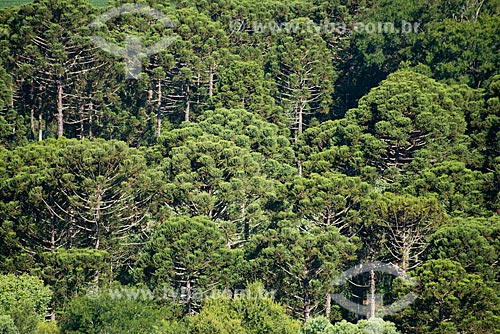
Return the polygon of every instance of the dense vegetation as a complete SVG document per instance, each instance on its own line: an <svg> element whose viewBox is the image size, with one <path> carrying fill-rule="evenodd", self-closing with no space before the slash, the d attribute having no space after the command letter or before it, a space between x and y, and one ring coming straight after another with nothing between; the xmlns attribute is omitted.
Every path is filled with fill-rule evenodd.
<svg viewBox="0 0 500 334"><path fill-rule="evenodd" d="M123 14L100 27L88 26L100 14L127 1L112 1L107 8L98 8L84 0L41 0L0 10L0 333L402 333L500 333L500 2L496 0L428 0L238 1L144 0L135 2L154 7L174 22L166 26L151 16ZM173 35L176 41L163 51L143 59L141 75L131 80L124 60L101 49L89 38L94 34L123 47L128 34L137 34L147 46ZM375 272L360 274L342 287L331 284L340 274L356 264L383 261L405 270L419 283L413 286L391 275ZM372 33L353 30L357 22L391 22L399 30L408 22L419 24L417 32ZM374 305L364 317L342 308L330 298L332 293L341 293L356 303ZM419 297L399 313L384 316L381 295L386 305L413 291ZM342 31L315 28L327 22L344 22L347 28Z"/></svg>

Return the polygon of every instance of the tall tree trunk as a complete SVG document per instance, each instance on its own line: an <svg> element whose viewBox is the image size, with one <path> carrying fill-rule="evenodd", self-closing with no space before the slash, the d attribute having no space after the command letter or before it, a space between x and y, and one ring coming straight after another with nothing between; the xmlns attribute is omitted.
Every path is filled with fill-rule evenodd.
<svg viewBox="0 0 500 334"><path fill-rule="evenodd" d="M34 139L36 135L35 126L35 117L34 112L35 108L34 104L33 104L30 111L30 129L33 137Z"/></svg>
<svg viewBox="0 0 500 334"><path fill-rule="evenodd" d="M93 132L92 128L93 124L93 104L94 103L90 102L89 107L89 129L88 134L89 140L92 140L93 138Z"/></svg>
<svg viewBox="0 0 500 334"><path fill-rule="evenodd" d="M158 139L161 135L162 117L161 113L162 97L162 90L161 81L159 78L157 88L158 99L157 106L156 120L157 118L156 131L156 137L158 137Z"/></svg>
<svg viewBox="0 0 500 334"><path fill-rule="evenodd" d="M407 232L404 232L403 239L402 253L402 257L401 266L403 271L405 272L408 270L409 266L410 258L411 246L407 241L408 237L406 233Z"/></svg>
<svg viewBox="0 0 500 334"><path fill-rule="evenodd" d="M148 103L149 111L152 112L153 110L152 104L153 94L153 89L149 89L148 92L147 105Z"/></svg>
<svg viewBox="0 0 500 334"><path fill-rule="evenodd" d="M84 103L81 103L79 110L80 122L80 135L79 133L80 140L83 140L84 138Z"/></svg>
<svg viewBox="0 0 500 334"><path fill-rule="evenodd" d="M38 141L42 141L43 139L43 119L42 112L41 109L38 118Z"/></svg>
<svg viewBox="0 0 500 334"><path fill-rule="evenodd" d="M60 75L59 78L57 82L57 92L58 90L57 97L57 115L58 129L57 134L58 138L63 136L63 126L64 128L63 121L63 91L62 78Z"/></svg>
<svg viewBox="0 0 500 334"><path fill-rule="evenodd" d="M304 316L304 321L306 321L309 319L310 315L310 298L309 293L306 289L304 299L304 310L303 308Z"/></svg>
<svg viewBox="0 0 500 334"><path fill-rule="evenodd" d="M301 97L300 100L299 104L298 117L298 123L297 132L298 134L296 138L296 140L298 136L302 134L303 130L303 114L304 108L303 97Z"/></svg>
<svg viewBox="0 0 500 334"><path fill-rule="evenodd" d="M188 309L188 314L192 315L194 312L192 307L191 292L191 284L190 279L188 276L186 283L186 288Z"/></svg>
<svg viewBox="0 0 500 334"><path fill-rule="evenodd" d="M214 70L212 66L210 66L209 73L209 97L211 97L213 96L214 80Z"/></svg>
<svg viewBox="0 0 500 334"><path fill-rule="evenodd" d="M368 318L375 318L376 306L376 301L375 294L376 290L375 283L375 275L374 268L370 268L370 293L369 300L370 312Z"/></svg>
<svg viewBox="0 0 500 334"><path fill-rule="evenodd" d="M185 121L188 122L190 121L190 87L188 84L186 87L186 100L185 117Z"/></svg>

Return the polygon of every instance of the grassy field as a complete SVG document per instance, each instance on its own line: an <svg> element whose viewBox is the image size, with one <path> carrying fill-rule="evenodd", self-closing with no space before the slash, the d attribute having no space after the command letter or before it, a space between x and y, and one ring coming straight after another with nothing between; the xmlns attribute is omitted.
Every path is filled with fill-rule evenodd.
<svg viewBox="0 0 500 334"><path fill-rule="evenodd" d="M0 0L0 8L23 4L31 2L33 0ZM110 1L108 0L89 0L89 2L96 6L105 6Z"/></svg>

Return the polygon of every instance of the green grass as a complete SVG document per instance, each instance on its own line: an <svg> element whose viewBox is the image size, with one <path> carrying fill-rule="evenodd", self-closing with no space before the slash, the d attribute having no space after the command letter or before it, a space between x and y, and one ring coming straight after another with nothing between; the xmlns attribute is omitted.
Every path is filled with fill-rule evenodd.
<svg viewBox="0 0 500 334"><path fill-rule="evenodd" d="M27 3L32 2L32 0L0 0L0 8L8 7L16 5L21 5ZM109 0L89 0L90 3L96 6L101 7L105 6L108 4ZM65 0L60 0L63 1Z"/></svg>

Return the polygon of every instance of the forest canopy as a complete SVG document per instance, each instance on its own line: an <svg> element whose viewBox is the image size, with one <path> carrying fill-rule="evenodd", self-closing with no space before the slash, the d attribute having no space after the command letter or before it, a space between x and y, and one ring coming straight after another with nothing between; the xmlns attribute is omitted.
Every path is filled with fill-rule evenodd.
<svg viewBox="0 0 500 334"><path fill-rule="evenodd" d="M496 0L426 0L242 1L142 0L135 1L39 0L5 2L0 8L0 333L195 333L260 334L389 333L393 334L500 333L500 2ZM356 268L370 268L357 271L341 285L335 283ZM397 302L414 295L410 303L399 309Z"/></svg>

